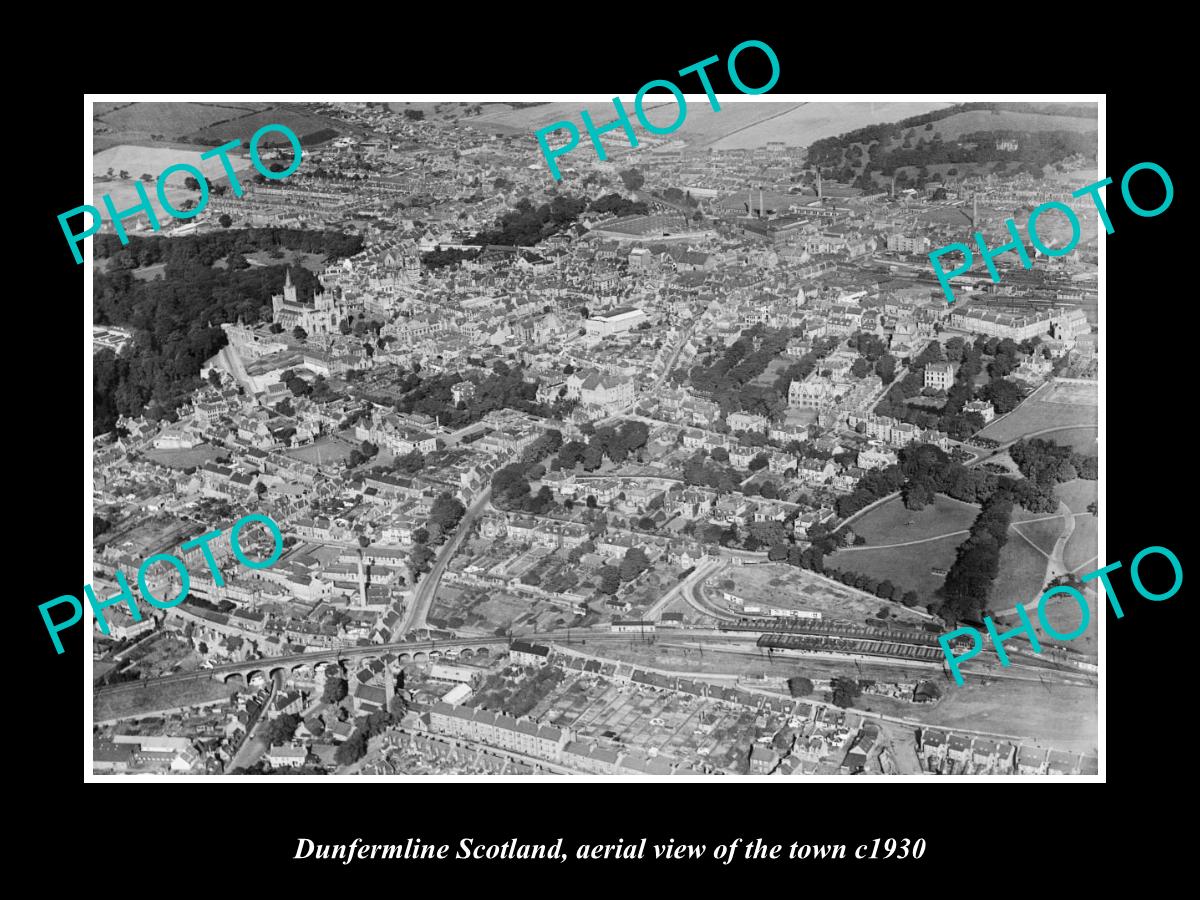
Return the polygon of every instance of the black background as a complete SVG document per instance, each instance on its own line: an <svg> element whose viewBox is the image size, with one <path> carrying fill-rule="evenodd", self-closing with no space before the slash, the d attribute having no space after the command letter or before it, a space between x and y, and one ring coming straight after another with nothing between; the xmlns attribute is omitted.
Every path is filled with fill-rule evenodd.
<svg viewBox="0 0 1200 900"><path fill-rule="evenodd" d="M1001 877L1024 890L1053 887L1019 873L1051 865L1052 880L1136 851L1153 865L1174 855L1179 833L1156 817L1174 779L1187 777L1187 683L1178 657L1187 653L1187 586L1167 602L1153 603L1137 597L1128 579L1128 561L1145 546L1166 545L1190 571L1181 514L1192 480L1192 298L1186 294L1191 170L1178 135L1193 115L1168 85L1073 57L1062 65L1077 78L1015 78L1006 65L991 80L972 58L939 45L936 61L903 67L910 45L816 48L814 35L757 28L758 17L700 38L644 29L639 39L594 35L464 40L407 34L392 51L377 37L355 50L299 51L314 38L284 39L274 63L240 61L152 73L113 66L88 85L98 91L354 93L573 91L624 95L715 53L723 62L709 70L717 93L733 92L723 69L728 50L748 37L767 41L778 54L782 75L771 92L955 92L963 100L988 92L1053 90L1107 93L1108 207L1116 232L1107 237L1106 559L1126 563L1112 578L1127 615L1107 618L1107 784L945 782L813 784L799 778L758 785L725 778L702 784L478 783L311 783L263 792L272 779L220 786L206 794L159 783L142 790L82 783L82 756L89 734L82 703L83 625L61 635L68 651L56 656L36 606L63 593L80 596L84 575L75 512L81 486L87 497L88 442L74 423L88 336L80 347L82 267L74 263L55 216L80 204L82 96L74 86L41 91L32 103L37 138L24 150L28 172L10 209L9 274L19 271L21 288L10 296L10 420L24 437L8 460L15 526L8 567L16 577L12 645L21 649L20 695L9 752L37 794L16 813L34 817L28 832L49 860L64 852L65 841L92 841L118 882L124 872L202 872L208 885L237 884L219 873L298 876L301 886L371 884L382 874L450 887L478 877L498 890L623 891L645 878L685 874L700 885L802 890L825 884L853 890L877 880L968 892ZM614 844L617 839L709 843L760 837L767 843L864 843L878 837L925 837L929 847L921 862L632 863L503 864L409 863L300 864L289 860L301 835L323 843L426 841L553 841ZM1120 176L1142 160L1163 165L1175 182L1174 204L1155 219L1135 217L1120 200ZM745 83L764 84L768 72L752 49L738 58ZM1171 583L1166 561L1151 558L1142 574L1151 590ZM1134 180L1134 196L1150 209L1161 199L1152 175ZM687 93L699 90L691 77L677 80Z"/></svg>

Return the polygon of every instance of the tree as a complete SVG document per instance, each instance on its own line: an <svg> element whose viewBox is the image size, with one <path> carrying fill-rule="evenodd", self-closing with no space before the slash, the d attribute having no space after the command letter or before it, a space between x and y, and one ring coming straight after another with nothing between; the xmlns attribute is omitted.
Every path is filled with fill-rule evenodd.
<svg viewBox="0 0 1200 900"><path fill-rule="evenodd" d="M883 385L888 385L893 383L895 378L895 369L896 363L895 358L890 355L885 353L876 363L875 372L881 378Z"/></svg>
<svg viewBox="0 0 1200 900"><path fill-rule="evenodd" d="M619 171L619 176L626 189L632 191L636 190L644 185L645 180L643 175L635 168L628 169Z"/></svg>
<svg viewBox="0 0 1200 900"><path fill-rule="evenodd" d="M227 213L222 213L217 220L221 228L229 228L232 224L232 218Z"/></svg>
<svg viewBox="0 0 1200 900"><path fill-rule="evenodd" d="M339 676L331 678L327 677L325 681L322 697L323 702L329 704L336 704L346 697L348 692L348 681L344 678Z"/></svg>
<svg viewBox="0 0 1200 900"><path fill-rule="evenodd" d="M200 191L200 183L196 178L189 176L184 179L184 185L187 190Z"/></svg>
<svg viewBox="0 0 1200 900"><path fill-rule="evenodd" d="M599 591L604 594L615 595L619 588L621 583L621 575L617 568L610 566L606 566L601 569L600 576Z"/></svg>
<svg viewBox="0 0 1200 900"><path fill-rule="evenodd" d="M339 765L349 765L361 759L367 753L367 740L361 729L356 728L351 737L339 745L335 752L335 762Z"/></svg>
<svg viewBox="0 0 1200 900"><path fill-rule="evenodd" d="M918 481L910 480L903 489L903 501L906 508L912 510L921 510L934 500L933 494L924 480Z"/></svg>
<svg viewBox="0 0 1200 900"><path fill-rule="evenodd" d="M629 582L636 578L650 566L650 561L644 551L637 547L631 547L627 551L620 565L619 574L622 582Z"/></svg>
<svg viewBox="0 0 1200 900"><path fill-rule="evenodd" d="M286 743L292 739L296 730L301 723L301 719L297 714L288 713L271 720L265 727L263 733L263 740L269 745L278 745Z"/></svg>
<svg viewBox="0 0 1200 900"><path fill-rule="evenodd" d="M832 697L832 702L839 707L848 708L853 706L853 700L862 694L860 683L856 680L839 676L835 676L831 681Z"/></svg>
<svg viewBox="0 0 1200 900"><path fill-rule="evenodd" d="M307 339L308 335L306 331L301 326L298 325L294 327L292 334L295 338L302 341Z"/></svg>
<svg viewBox="0 0 1200 900"><path fill-rule="evenodd" d="M449 532L455 528L465 512L463 504L446 491L440 495L433 503L430 514L430 522L436 524L442 528L443 532Z"/></svg>
<svg viewBox="0 0 1200 900"><path fill-rule="evenodd" d="M416 580L415 575L421 573L429 572L429 563L434 559L434 554L427 544L418 544L413 547L410 559L410 565L414 574L414 584Z"/></svg>
<svg viewBox="0 0 1200 900"><path fill-rule="evenodd" d="M908 608L912 608L916 607L919 601L919 597L915 591L910 590L904 593L901 599L902 604Z"/></svg>
<svg viewBox="0 0 1200 900"><path fill-rule="evenodd" d="M1015 382L1002 378L995 378L977 392L982 399L990 401L998 414L1005 414L1016 408L1024 398L1024 392Z"/></svg>
<svg viewBox="0 0 1200 900"><path fill-rule="evenodd" d="M871 366L865 357L859 356L855 360L851 367L851 374L856 378L863 379L871 372Z"/></svg>
<svg viewBox="0 0 1200 900"><path fill-rule="evenodd" d="M789 691L791 697L798 698L808 696L813 692L814 688L813 682L809 678L801 676L794 676L787 679L787 683Z"/></svg>

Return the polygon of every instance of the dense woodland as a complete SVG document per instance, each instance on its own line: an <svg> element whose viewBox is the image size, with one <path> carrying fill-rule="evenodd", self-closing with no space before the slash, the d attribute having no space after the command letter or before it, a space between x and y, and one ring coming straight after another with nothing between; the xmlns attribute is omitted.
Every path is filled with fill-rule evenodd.
<svg viewBox="0 0 1200 900"><path fill-rule="evenodd" d="M250 324L270 316L270 297L282 292L289 266L213 268L212 263L221 258L268 247L327 253L332 257L358 251L362 238L335 233L289 229L251 229L217 232L180 238L132 238L128 248L117 249L108 272L94 275L94 323L128 328L134 333L133 345L119 356L105 349L94 357L94 434L111 432L119 415L145 415L152 420L171 416L199 384L201 366L227 343L219 324L243 320ZM320 285L307 269L297 266L290 270L300 298L310 298ZM148 281L135 278L130 269L165 262L161 277ZM96 255L103 259L121 245L114 236L96 237Z"/></svg>

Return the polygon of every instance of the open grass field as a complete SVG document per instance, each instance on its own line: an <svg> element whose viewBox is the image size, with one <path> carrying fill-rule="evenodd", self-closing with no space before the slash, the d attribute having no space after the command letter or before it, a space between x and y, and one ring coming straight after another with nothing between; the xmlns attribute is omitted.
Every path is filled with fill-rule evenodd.
<svg viewBox="0 0 1200 900"><path fill-rule="evenodd" d="M291 129L301 140L320 131L330 130L335 133L330 138L352 131L341 121L307 111L300 104L272 104L267 110L245 112L224 122L195 130L193 136L213 146L235 139L245 142L260 128L269 124L281 124ZM279 132L264 134L262 146L281 145L290 156L289 144L286 135Z"/></svg>
<svg viewBox="0 0 1200 900"><path fill-rule="evenodd" d="M285 451L287 456L309 463L325 465L340 462L348 457L355 446L335 437L326 435L319 438L311 444Z"/></svg>
<svg viewBox="0 0 1200 900"><path fill-rule="evenodd" d="M1047 557L1010 530L1009 538L1000 553L998 577L994 581L987 608L996 611L1011 610L1013 606L1037 599L1045 582ZM1061 518L1054 523L1061 525Z"/></svg>
<svg viewBox="0 0 1200 900"><path fill-rule="evenodd" d="M1081 479L1074 480L1057 485L1055 489L1056 495L1071 508L1072 512L1086 512L1089 504L1097 499L1098 482Z"/></svg>
<svg viewBox="0 0 1200 900"><path fill-rule="evenodd" d="M1022 535L1044 552L1048 554L1052 552L1055 544L1062 531L1063 520L1060 516L1050 519L1020 523L1014 522L1010 529L1009 540L1020 540ZM1014 531L1020 534L1014 535Z"/></svg>
<svg viewBox="0 0 1200 900"><path fill-rule="evenodd" d="M1097 566L1088 564L1097 562L1098 548L1098 519L1089 514L1075 517L1075 529L1064 550L1064 561L1071 571L1080 570L1081 575Z"/></svg>
<svg viewBox="0 0 1200 900"><path fill-rule="evenodd" d="M221 121L242 116L269 107L269 103L242 102L226 103L174 102L139 102L130 104L96 104L93 120L99 133L112 132L139 132L161 134L170 139L186 136Z"/></svg>
<svg viewBox="0 0 1200 900"><path fill-rule="evenodd" d="M1004 111L996 113L986 110L974 110L955 114L934 123L933 133L939 133L945 141L956 140L964 134L982 131L1069 131L1078 132L1097 131L1097 118L1084 118L1047 114ZM917 135L926 136L922 126L918 126Z"/></svg>
<svg viewBox="0 0 1200 900"><path fill-rule="evenodd" d="M1050 429L1065 429L1061 432L1055 431L1039 436L1053 441L1057 433L1071 435L1078 426L1096 426L1098 419L1096 393L1091 385L1057 384L1039 390L1011 413L985 427L980 434L985 437L1004 442Z"/></svg>
<svg viewBox="0 0 1200 900"><path fill-rule="evenodd" d="M1054 684L1048 689L1039 682L996 679L973 675L968 668L964 685L960 687L948 682L942 700L932 708L917 706L911 716L932 725L962 728L1018 736L1062 749L1094 752L1098 744L1098 696L1095 687Z"/></svg>
<svg viewBox="0 0 1200 900"><path fill-rule="evenodd" d="M968 530L978 514L980 507L937 494L933 502L918 512L906 509L901 498L897 497L872 510L854 522L851 526L855 534L865 537L867 546L898 543L942 536L955 532Z"/></svg>
<svg viewBox="0 0 1200 900"><path fill-rule="evenodd" d="M932 569L948 570L954 561L957 548L966 538L965 533L919 544L903 547L855 550L851 552L840 551L826 558L826 564L842 570L866 574L878 579L888 578L904 591L913 590L919 594L921 607L934 599L934 592L942 586L946 576L932 573Z"/></svg>
<svg viewBox="0 0 1200 900"><path fill-rule="evenodd" d="M1098 449L1097 437L1098 433L1098 426L1084 426L1082 427L1065 429L1043 436L1047 439L1052 440L1057 444L1070 447L1077 452L1087 455L1098 455Z"/></svg>
<svg viewBox="0 0 1200 900"><path fill-rule="evenodd" d="M945 102L834 102L827 103L788 104L793 108L771 118L759 121L745 128L713 142L712 146L717 150L755 148L770 142L783 142L791 146L805 146L822 138L831 137L873 124L896 121L948 106ZM714 114L719 117L727 108L723 100L721 113ZM692 109L690 105L688 123L691 123ZM762 105L785 106L771 103Z"/></svg>
<svg viewBox="0 0 1200 900"><path fill-rule="evenodd" d="M257 265L265 266L289 264L298 264L315 273L323 270L325 266L325 254L312 253L281 248L282 257L276 259L270 257L270 251L264 250L249 254L245 257L252 266Z"/></svg>
<svg viewBox="0 0 1200 900"><path fill-rule="evenodd" d="M712 146L717 149L751 148L777 141L793 146L805 146L821 138L834 136L870 124L893 121L947 106L945 102L803 103L749 100L735 94L721 97L721 111L714 111L701 95L689 100L686 121L671 137L693 147ZM553 102L516 110L485 106L483 115L462 120L473 126L502 133L530 133L558 121L567 120L579 123L581 109L586 109L597 124L612 121L614 109L610 101L572 102ZM675 103L664 94L650 92L645 107L649 121L669 124L675 116ZM629 148L622 142L613 146ZM639 140L645 134L639 128Z"/></svg>
<svg viewBox="0 0 1200 900"><path fill-rule="evenodd" d="M168 449L164 450L154 449L145 451L144 455L153 462L172 468L183 469L200 466L206 462L224 455L226 451L208 444L202 444L191 449Z"/></svg>
<svg viewBox="0 0 1200 900"><path fill-rule="evenodd" d="M161 225L175 221L159 202L156 181L145 182L141 177L145 174L156 180L164 169L180 162L198 167L213 184L229 184L221 161L215 157L205 161L200 160L202 149L189 150L121 144L96 153L93 157L93 205L103 208L102 195L109 194L118 211L134 207L140 202L136 185L142 184ZM171 175L164 188L169 203L179 210L187 199L199 201L200 193L183 187L187 172L176 172ZM250 176L241 174L252 166L248 155L230 154L230 163L244 183ZM135 218L129 218L127 228L139 225L148 227L148 221L144 213ZM119 179L120 171L128 172L129 179ZM114 174L110 179L106 173L111 169Z"/></svg>
<svg viewBox="0 0 1200 900"><path fill-rule="evenodd" d="M237 688L233 685L226 685L214 679L197 679L192 681L171 683L163 685L148 685L138 690L128 690L95 697L93 715L94 721L140 716L152 712L173 709L199 703L230 697Z"/></svg>

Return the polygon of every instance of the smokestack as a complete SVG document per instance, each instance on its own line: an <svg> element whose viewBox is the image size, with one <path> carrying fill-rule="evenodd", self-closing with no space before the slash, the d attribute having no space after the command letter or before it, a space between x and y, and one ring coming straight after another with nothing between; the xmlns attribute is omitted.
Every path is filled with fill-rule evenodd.
<svg viewBox="0 0 1200 900"><path fill-rule="evenodd" d="M895 191L895 183L896 179L894 174L891 180L890 196L894 199Z"/></svg>
<svg viewBox="0 0 1200 900"><path fill-rule="evenodd" d="M978 227L979 220L978 217L978 208L977 193L973 193L973 216L972 221L973 227Z"/></svg>
<svg viewBox="0 0 1200 900"><path fill-rule="evenodd" d="M764 194L763 189L760 188L760 218L765 218L765 211Z"/></svg>
<svg viewBox="0 0 1200 900"><path fill-rule="evenodd" d="M822 189L821 173L818 167L817 176L817 183L818 197L820 200L823 196Z"/></svg>
<svg viewBox="0 0 1200 900"><path fill-rule="evenodd" d="M359 595L359 606L364 607L367 605L365 577L363 565L363 557L362 550L359 548L357 561L358 573Z"/></svg>
<svg viewBox="0 0 1200 900"><path fill-rule="evenodd" d="M746 204L748 216L752 217L753 213L752 202L752 187L748 185L747 194L747 204Z"/></svg>

